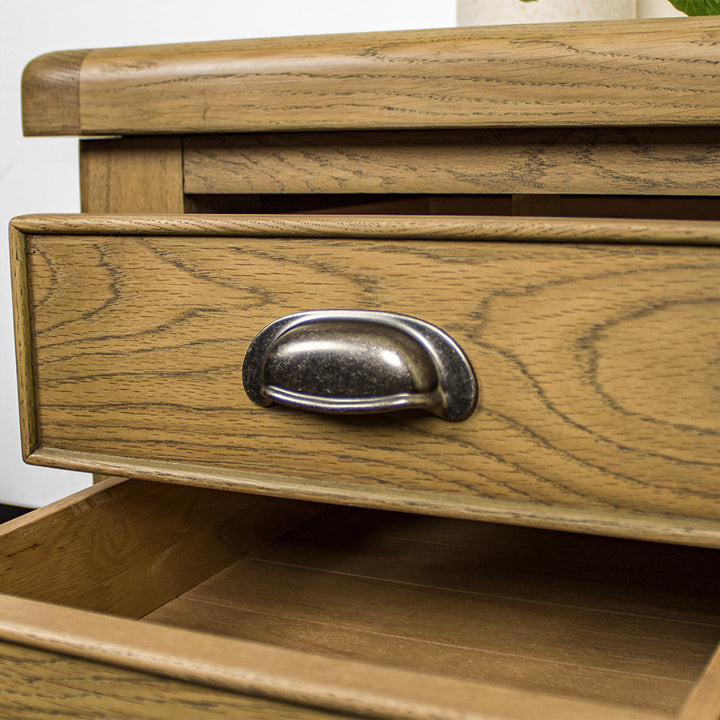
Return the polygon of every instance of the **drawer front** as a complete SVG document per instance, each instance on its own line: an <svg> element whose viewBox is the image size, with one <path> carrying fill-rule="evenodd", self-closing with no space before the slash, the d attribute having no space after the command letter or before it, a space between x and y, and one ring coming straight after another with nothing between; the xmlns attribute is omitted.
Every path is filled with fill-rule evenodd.
<svg viewBox="0 0 720 720"><path fill-rule="evenodd" d="M720 257L720 228L714 223L689 223L432 218L228 218L199 216L152 221L127 218L27 218L16 221L13 253L26 456L35 462L311 498L707 544L720 545ZM463 348L479 379L480 401L472 416L457 424L417 411L364 416L335 416L251 403L242 387L242 363L250 342L265 325L288 313L325 308L387 310L421 318L443 329Z"/></svg>
<svg viewBox="0 0 720 720"><path fill-rule="evenodd" d="M63 720L121 717L137 720L154 720L165 717L180 717L186 720L236 720L244 718L259 720L342 720L348 716L343 713L331 713L241 694L178 679L116 666L15 644L0 643L0 671L3 681L0 697L5 710L13 720L37 720L42 717ZM38 685L52 687L51 693L38 693Z"/></svg>

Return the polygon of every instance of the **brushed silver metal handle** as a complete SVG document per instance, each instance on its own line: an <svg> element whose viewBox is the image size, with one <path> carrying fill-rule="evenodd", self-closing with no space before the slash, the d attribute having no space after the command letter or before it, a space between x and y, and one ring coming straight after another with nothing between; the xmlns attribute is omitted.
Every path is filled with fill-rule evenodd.
<svg viewBox="0 0 720 720"><path fill-rule="evenodd" d="M317 412L355 414L384 412L419 407L450 421L460 421L471 415L478 402L478 388L474 372L465 354L452 338L434 325L415 318L390 312L357 310L315 310L285 316L265 327L250 344L243 363L243 384L248 397L256 404L266 406L274 402Z"/></svg>

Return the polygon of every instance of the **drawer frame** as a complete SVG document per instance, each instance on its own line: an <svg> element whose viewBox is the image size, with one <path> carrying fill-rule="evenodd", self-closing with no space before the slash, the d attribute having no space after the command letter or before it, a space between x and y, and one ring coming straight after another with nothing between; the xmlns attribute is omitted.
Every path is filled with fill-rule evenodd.
<svg viewBox="0 0 720 720"><path fill-rule="evenodd" d="M326 211L348 197L347 212L457 212L478 214L651 216L718 219L718 149L712 67L717 20L698 18L621 24L603 23L491 29L487 28L316 38L52 53L30 63L23 78L25 134L114 134L124 130L129 136L80 142L82 211L147 213ZM77 693L63 708L111 712L131 682L136 703L121 714L156 718L159 701L176 717L336 717L345 716L466 718L650 718L645 714L500 687L450 684L393 671L313 658L192 632L145 626L112 614L132 613L127 600L89 613L55 584L56 596L38 600L22 583L42 583L42 572L16 555L18 539L46 547L54 519L67 517L66 538L80 557L93 543L74 535L80 522L114 501L92 504L125 484L113 480L0 528L0 543L21 597L0 595L0 671L11 680L0 691L3 704L28 719L49 709L34 698L38 689L70 687ZM195 485L407 510L407 498L343 494L330 486L314 491L297 479L210 471L205 467L157 462L129 463L124 456L80 454L44 446L33 401L32 334L23 330L18 346L23 452L29 462L185 484L163 486L169 494ZM415 505L414 511L719 546L718 523L646 515L642 521L613 512L554 511L533 504L486 504L482 512L437 501ZM583 242L653 243L719 244L717 228L693 223L664 224L580 220ZM548 218L532 222L511 218L482 220L483 232L496 241L555 242L571 226ZM211 533L187 564L177 563L162 593L180 592L228 561L228 548ZM720 710L720 654L716 654L681 713L682 720L715 720ZM117 232L117 219L88 218L86 224L71 218L25 218L10 231L16 252L24 232ZM207 221L190 216L123 219L136 233L208 232ZM212 226L262 235L268 218L214 218ZM21 259L16 257L16 324L28 319L27 280ZM472 236L478 218L435 222L438 235ZM121 597L124 578L146 578L150 564L129 559L108 597ZM400 236L428 230L427 220L400 218L380 223ZM332 238L347 221L315 220L315 231ZM182 525L183 515L171 514L157 522L171 538ZM302 232L293 218L273 219L274 229L290 236ZM561 87L543 59L578 77ZM301 62L278 86L277 60ZM118 124L118 99L111 87L133 100L122 105L131 121ZM337 113L337 92L356 100L346 113ZM584 196L566 196L569 181ZM198 87L188 106L188 80ZM208 106L207 90L222 101ZM349 75L359 81L347 95ZM648 72L663 82L648 86ZM115 517L113 531L126 527ZM165 83L168 71L179 83Z"/></svg>

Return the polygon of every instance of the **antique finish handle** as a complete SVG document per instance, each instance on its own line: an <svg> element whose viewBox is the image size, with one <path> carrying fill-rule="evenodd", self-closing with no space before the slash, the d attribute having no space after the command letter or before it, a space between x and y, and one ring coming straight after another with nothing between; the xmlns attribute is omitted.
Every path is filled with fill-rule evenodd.
<svg viewBox="0 0 720 720"><path fill-rule="evenodd" d="M422 320L390 312L355 310L317 310L293 314L280 318L263 329L250 344L243 365L243 383L248 397L256 404L266 406L273 402L318 412L354 414L383 412L411 408L421 408L453 422L463 420L474 411L478 398L477 382L472 367L460 347L442 330Z"/></svg>

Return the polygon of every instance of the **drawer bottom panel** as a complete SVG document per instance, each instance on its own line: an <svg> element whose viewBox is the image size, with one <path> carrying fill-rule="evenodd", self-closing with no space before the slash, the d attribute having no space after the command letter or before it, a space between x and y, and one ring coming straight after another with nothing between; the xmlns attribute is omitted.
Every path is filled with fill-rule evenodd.
<svg viewBox="0 0 720 720"><path fill-rule="evenodd" d="M720 610L718 606L717 553L471 522L335 507L288 534L265 545L147 616L151 621L300 650L468 680L488 682L665 712L678 713L720 640Z"/></svg>

